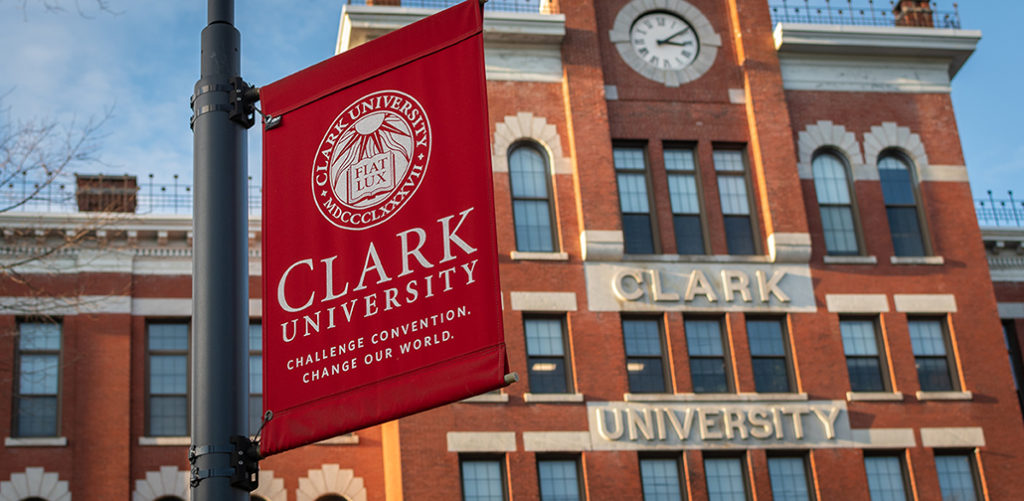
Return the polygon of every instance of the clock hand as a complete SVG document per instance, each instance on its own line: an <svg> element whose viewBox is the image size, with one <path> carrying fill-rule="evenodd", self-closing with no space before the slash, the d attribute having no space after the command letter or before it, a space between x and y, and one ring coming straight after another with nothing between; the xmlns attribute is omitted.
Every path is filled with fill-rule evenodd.
<svg viewBox="0 0 1024 501"><path fill-rule="evenodd" d="M690 27L686 27L681 30L663 39L657 40L657 45L668 44L672 44L670 40L685 33L690 30Z"/></svg>
<svg viewBox="0 0 1024 501"><path fill-rule="evenodd" d="M693 45L692 41L677 42L667 41L659 41L658 44L661 45L667 45L684 46Z"/></svg>

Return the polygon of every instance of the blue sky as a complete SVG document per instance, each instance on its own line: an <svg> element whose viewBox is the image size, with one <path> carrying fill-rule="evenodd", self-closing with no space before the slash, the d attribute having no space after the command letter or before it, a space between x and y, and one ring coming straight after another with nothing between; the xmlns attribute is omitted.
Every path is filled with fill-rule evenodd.
<svg viewBox="0 0 1024 501"><path fill-rule="evenodd" d="M66 122L87 119L112 108L114 114L105 127L101 154L105 164L94 169L108 174L133 173L143 178L152 172L158 182L170 182L174 174L190 180L192 171L192 139L188 101L199 72L199 33L206 23L206 1L109 0L116 16L97 11L90 0L78 0L85 16L76 14L73 0L64 0L70 11L56 14L31 5L25 13L18 7L22 2L0 0L0 95L15 118L50 117ZM978 198L991 188L997 198L1004 198L1008 188L1024 199L1024 142L1021 138L1024 101L1016 96L1024 81L1024 37L1016 23L1024 17L1024 1L975 0L959 2L963 28L982 30L984 39L953 82L953 100L973 191ZM343 0L237 0L236 25L242 33L242 74L251 84L266 84L333 55ZM259 130L255 126L249 133L250 172L259 176ZM942 0L940 8L950 8L951 0Z"/></svg>

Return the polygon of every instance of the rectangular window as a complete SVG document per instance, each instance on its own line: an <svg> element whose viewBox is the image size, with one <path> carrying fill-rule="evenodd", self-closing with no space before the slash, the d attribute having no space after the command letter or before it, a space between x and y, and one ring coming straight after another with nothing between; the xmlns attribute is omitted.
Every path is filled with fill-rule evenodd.
<svg viewBox="0 0 1024 501"><path fill-rule="evenodd" d="M262 421L262 331L260 323L249 324L248 335L249 365L249 434L255 434L259 429Z"/></svg>
<svg viewBox="0 0 1024 501"><path fill-rule="evenodd" d="M649 196L647 170L644 147L625 147L619 146L612 149L616 172L624 237L625 254L655 254L655 243Z"/></svg>
<svg viewBox="0 0 1024 501"><path fill-rule="evenodd" d="M977 476L976 468L971 454L963 453L937 453L935 458L938 477L943 501L975 501L981 498L976 480Z"/></svg>
<svg viewBox="0 0 1024 501"><path fill-rule="evenodd" d="M151 436L188 436L188 371L189 323L151 323L147 325L147 339L148 361L147 367L148 391L148 403L147 434Z"/></svg>
<svg viewBox="0 0 1024 501"><path fill-rule="evenodd" d="M719 194L729 254L740 255L751 255L756 253L752 216L744 156L742 151L734 150L715 150L713 154L714 165L718 182Z"/></svg>
<svg viewBox="0 0 1024 501"><path fill-rule="evenodd" d="M574 459L538 459L537 466L541 501L580 501L582 489L579 482L578 462Z"/></svg>
<svg viewBox="0 0 1024 501"><path fill-rule="evenodd" d="M572 391L571 378L571 369L566 342L564 317L523 317L526 342L527 359L530 393L568 393Z"/></svg>
<svg viewBox="0 0 1024 501"><path fill-rule="evenodd" d="M670 148L666 147L664 151L664 159L667 177L677 250L678 254L694 255L706 253L701 218L701 200L698 189L698 179L693 149Z"/></svg>
<svg viewBox="0 0 1024 501"><path fill-rule="evenodd" d="M920 385L922 391L951 391L957 388L956 380L952 370L953 364L948 348L948 337L943 325L943 321L939 319L908 319L908 327Z"/></svg>
<svg viewBox="0 0 1024 501"><path fill-rule="evenodd" d="M772 493L774 500L799 501L811 501L813 492L808 483L809 476L805 456L768 456L768 463Z"/></svg>
<svg viewBox="0 0 1024 501"><path fill-rule="evenodd" d="M907 501L906 475L901 457L897 455L868 455L864 459L871 501Z"/></svg>
<svg viewBox="0 0 1024 501"><path fill-rule="evenodd" d="M622 326L626 357L626 364L629 383L629 391L633 393L661 393L666 391L665 365L664 361L661 322L657 319L622 319Z"/></svg>
<svg viewBox="0 0 1024 501"><path fill-rule="evenodd" d="M460 460L460 466L462 481L462 500L467 501L505 501L507 497L505 485L505 475L503 462L499 459L483 458L465 458Z"/></svg>
<svg viewBox="0 0 1024 501"><path fill-rule="evenodd" d="M679 460L675 457L641 457L639 460L642 485L643 501L679 501L683 499L682 492Z"/></svg>
<svg viewBox="0 0 1024 501"><path fill-rule="evenodd" d="M697 393L724 393L730 391L730 383L726 368L726 359L720 320L714 319L686 319L684 323L687 342L693 391Z"/></svg>
<svg viewBox="0 0 1024 501"><path fill-rule="evenodd" d="M13 422L12 437L50 437L58 435L59 421L60 353L62 340L61 325L56 322L20 322L19 326L15 364L16 376L13 404Z"/></svg>
<svg viewBox="0 0 1024 501"><path fill-rule="evenodd" d="M704 464L709 501L747 501L749 497L744 471L742 457L712 457L704 456Z"/></svg>
<svg viewBox="0 0 1024 501"><path fill-rule="evenodd" d="M747 330L755 382L756 391L762 393L784 393L792 391L786 336L784 330L782 319L747 319Z"/></svg>
<svg viewBox="0 0 1024 501"><path fill-rule="evenodd" d="M887 390L887 381L884 376L883 367L879 346L878 332L874 321L866 319L840 319L840 327L844 350L846 357L851 389L856 392L878 392Z"/></svg>

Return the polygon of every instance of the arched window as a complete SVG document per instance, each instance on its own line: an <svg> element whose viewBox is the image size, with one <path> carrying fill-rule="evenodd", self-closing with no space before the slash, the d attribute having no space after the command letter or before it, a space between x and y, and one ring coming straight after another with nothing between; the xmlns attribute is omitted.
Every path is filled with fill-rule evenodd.
<svg viewBox="0 0 1024 501"><path fill-rule="evenodd" d="M332 494L327 494L319 497L314 501L349 501L346 497L340 495Z"/></svg>
<svg viewBox="0 0 1024 501"><path fill-rule="evenodd" d="M550 185L550 173L546 156L533 144L524 142L514 145L509 154L509 171L516 241L517 250L525 252L551 252L556 251L557 240L555 236Z"/></svg>
<svg viewBox="0 0 1024 501"><path fill-rule="evenodd" d="M894 248L894 256L924 256L926 252L918 211L918 203L914 180L909 162L905 157L894 151L886 151L879 156L878 164L881 186Z"/></svg>
<svg viewBox="0 0 1024 501"><path fill-rule="evenodd" d="M856 255L860 252L854 219L848 171L844 162L833 152L825 151L817 154L813 159L812 164L814 184L822 222L827 254L834 255Z"/></svg>

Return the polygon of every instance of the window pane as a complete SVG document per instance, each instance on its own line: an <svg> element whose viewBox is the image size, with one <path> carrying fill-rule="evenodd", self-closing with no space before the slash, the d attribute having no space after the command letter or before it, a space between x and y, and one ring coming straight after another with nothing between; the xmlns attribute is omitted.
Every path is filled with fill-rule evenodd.
<svg viewBox="0 0 1024 501"><path fill-rule="evenodd" d="M617 147L613 149L613 157L615 168L622 170L645 170L645 165L644 154L642 148L629 148Z"/></svg>
<svg viewBox="0 0 1024 501"><path fill-rule="evenodd" d="M666 170L673 171L691 171L695 170L695 165L693 151L688 149L664 149L664 157Z"/></svg>
<svg viewBox="0 0 1024 501"><path fill-rule="evenodd" d="M16 408L14 437L32 437L57 436L58 401L56 396L44 396L42 397L18 397L15 401Z"/></svg>
<svg viewBox="0 0 1024 501"><path fill-rule="evenodd" d="M786 359L784 358L760 358L756 357L752 359L753 370L755 379L755 388L757 392L766 393L785 393L790 391Z"/></svg>
<svg viewBox="0 0 1024 501"><path fill-rule="evenodd" d="M974 476L970 458L966 455L936 455L935 460L943 501L975 501L977 497L977 489L974 482Z"/></svg>
<svg viewBox="0 0 1024 501"><path fill-rule="evenodd" d="M541 500L546 501L576 501L580 500L576 462L572 460L539 460L538 465L538 472Z"/></svg>
<svg viewBox="0 0 1024 501"><path fill-rule="evenodd" d="M647 214L623 214L622 219L624 238L625 253L630 254L653 254L654 250L653 235L651 225L651 217Z"/></svg>
<svg viewBox="0 0 1024 501"><path fill-rule="evenodd" d="M799 457L768 457L768 463L773 497L774 501L809 501L810 497L806 475L806 470L804 459Z"/></svg>
<svg viewBox="0 0 1024 501"><path fill-rule="evenodd" d="M941 322L936 320L910 320L908 324L909 331L914 355L925 355L946 356L945 338Z"/></svg>
<svg viewBox="0 0 1024 501"><path fill-rule="evenodd" d="M249 351L262 351L262 328L261 324L258 323L254 324L249 324L248 331L248 341Z"/></svg>
<svg viewBox="0 0 1024 501"><path fill-rule="evenodd" d="M187 417L186 396L160 396L158 397L150 397L149 416L149 435L154 436L183 436L187 435L186 429Z"/></svg>
<svg viewBox="0 0 1024 501"><path fill-rule="evenodd" d="M852 212L849 206L821 206L820 211L827 252L831 254L857 254L859 251L853 219Z"/></svg>
<svg viewBox="0 0 1024 501"><path fill-rule="evenodd" d="M249 394L262 394L262 355L249 355Z"/></svg>
<svg viewBox="0 0 1024 501"><path fill-rule="evenodd" d="M884 391L885 389L879 362L878 358L856 357L858 358L848 357L847 362L851 388L852 391Z"/></svg>
<svg viewBox="0 0 1024 501"><path fill-rule="evenodd" d="M694 393L724 393L729 391L724 359L722 358L691 358L690 363L692 384Z"/></svg>
<svg viewBox="0 0 1024 501"><path fill-rule="evenodd" d="M781 323L777 320L747 320L747 329L751 355L756 356L785 356L786 352Z"/></svg>
<svg viewBox="0 0 1024 501"><path fill-rule="evenodd" d="M700 207L695 178L693 175L677 175L668 175L668 182L671 207L673 214L700 214Z"/></svg>
<svg viewBox="0 0 1024 501"><path fill-rule="evenodd" d="M922 237L919 224L917 211L915 207L887 207L887 216L894 248L894 255L899 256L925 256Z"/></svg>
<svg viewBox="0 0 1024 501"><path fill-rule="evenodd" d="M18 348L24 351L60 350L60 325L55 323L26 323L19 323L19 331Z"/></svg>
<svg viewBox="0 0 1024 501"><path fill-rule="evenodd" d="M526 337L526 344L527 354L533 356L560 356L564 355L563 329L561 320L553 318L524 318L524 329Z"/></svg>
<svg viewBox="0 0 1024 501"><path fill-rule="evenodd" d="M660 330L659 321L652 319L623 319L622 323L625 346L627 356L654 356L658 357L662 356Z"/></svg>
<svg viewBox="0 0 1024 501"><path fill-rule="evenodd" d="M718 181L722 211L723 215L750 215L745 178L741 176L719 176Z"/></svg>
<svg viewBox="0 0 1024 501"><path fill-rule="evenodd" d="M150 374L150 384L149 388L151 394L185 394L187 390L187 357L183 355L151 355L149 368Z"/></svg>
<svg viewBox="0 0 1024 501"><path fill-rule="evenodd" d="M723 221L726 233L727 245L727 250L729 254L736 255L751 255L755 253L753 235L750 218L747 216L724 216Z"/></svg>
<svg viewBox="0 0 1024 501"><path fill-rule="evenodd" d="M866 456L865 465L869 486L871 501L906 501L902 468L902 463L898 457L890 456Z"/></svg>
<svg viewBox="0 0 1024 501"><path fill-rule="evenodd" d="M512 197L543 198L548 198L548 180L546 162L540 152L530 146L522 146L514 149L509 155L509 172Z"/></svg>
<svg viewBox="0 0 1024 501"><path fill-rule="evenodd" d="M19 364L18 393L25 395L57 395L58 389L59 357L55 355L33 355L21 354Z"/></svg>
<svg viewBox="0 0 1024 501"><path fill-rule="evenodd" d="M873 356L878 355L877 341L874 323L869 320L841 320L840 325L845 355L866 355Z"/></svg>
<svg viewBox="0 0 1024 501"><path fill-rule="evenodd" d="M150 324L148 327L148 346L150 350L184 351L188 349L188 324Z"/></svg>
<svg viewBox="0 0 1024 501"><path fill-rule="evenodd" d="M256 396L250 395L249 400L249 410L248 414L249 422L249 432L252 436L259 430L262 423L262 396Z"/></svg>
<svg viewBox="0 0 1024 501"><path fill-rule="evenodd" d="M713 152L713 158L715 170L717 171L744 172L743 155L741 151L720 150Z"/></svg>
<svg viewBox="0 0 1024 501"><path fill-rule="evenodd" d="M886 205L916 205L914 193L913 180L907 162L896 156L887 156L879 159L878 165L881 185L883 192L883 198Z"/></svg>
<svg viewBox="0 0 1024 501"><path fill-rule="evenodd" d="M916 357L915 362L918 374L920 386L922 391L949 391L954 390L946 357Z"/></svg>
<svg viewBox="0 0 1024 501"><path fill-rule="evenodd" d="M665 379L662 359L650 357L643 358L627 358L627 370L629 389L631 393L661 393L666 391L665 384Z"/></svg>
<svg viewBox="0 0 1024 501"><path fill-rule="evenodd" d="M645 175L641 173L620 173L617 175L620 201L620 208L622 213L649 213L649 208L646 181Z"/></svg>
<svg viewBox="0 0 1024 501"><path fill-rule="evenodd" d="M679 475L679 468L677 459L641 459L640 463L643 497L644 501L680 501L682 498Z"/></svg>
<svg viewBox="0 0 1024 501"><path fill-rule="evenodd" d="M845 167L841 160L833 154L825 153L815 157L812 163L814 183L817 197L819 204L850 204L850 192Z"/></svg>
<svg viewBox="0 0 1024 501"><path fill-rule="evenodd" d="M529 388L532 393L564 393L568 392L567 383L567 377L564 358L544 357L528 357L528 373L530 380Z"/></svg>
<svg viewBox="0 0 1024 501"><path fill-rule="evenodd" d="M724 356L720 325L718 320L685 320L686 337L690 356Z"/></svg>
<svg viewBox="0 0 1024 501"><path fill-rule="evenodd" d="M704 463L706 475L709 501L747 501L746 490L743 477L741 461L737 458L705 458Z"/></svg>
<svg viewBox="0 0 1024 501"><path fill-rule="evenodd" d="M513 208L517 249L526 252L549 252L554 250L551 227L550 206L548 200L513 200Z"/></svg>
<svg viewBox="0 0 1024 501"><path fill-rule="evenodd" d="M677 250L678 254L705 254L705 249L703 239L701 220L699 215L675 215L673 219Z"/></svg>
<svg viewBox="0 0 1024 501"><path fill-rule="evenodd" d="M462 465L462 480L463 500L468 501L504 501L504 492L502 484L501 462L494 460L463 460Z"/></svg>

